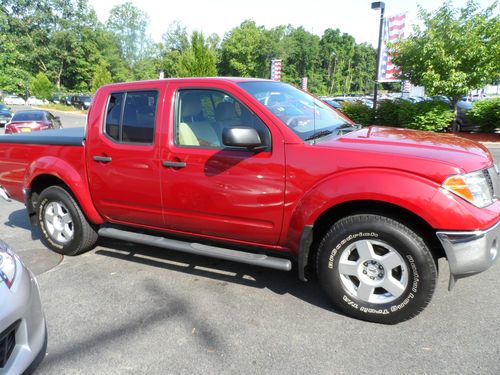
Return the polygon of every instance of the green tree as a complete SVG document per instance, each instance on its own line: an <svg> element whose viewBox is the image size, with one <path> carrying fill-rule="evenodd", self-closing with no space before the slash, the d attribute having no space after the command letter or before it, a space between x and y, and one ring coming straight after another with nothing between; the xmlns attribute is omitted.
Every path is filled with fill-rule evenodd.
<svg viewBox="0 0 500 375"><path fill-rule="evenodd" d="M409 80L416 85L424 86L428 95L444 94L450 97L455 105L460 96L474 89L480 88L500 76L500 17L494 14L497 3L485 9L480 9L477 3L470 0L463 9L454 9L449 1L433 13L420 9L419 14L424 24L424 28L415 27L409 38L393 44L391 48L394 63L402 69L401 79Z"/></svg>
<svg viewBox="0 0 500 375"><path fill-rule="evenodd" d="M145 56L148 44L150 43L150 39L147 35L147 29L149 22L149 16L130 2L127 2L122 4L116 5L111 9L106 25L109 30L118 36L123 56L129 65L132 66Z"/></svg>
<svg viewBox="0 0 500 375"><path fill-rule="evenodd" d="M101 62L96 69L93 76L92 81L92 85L91 90L93 94L99 87L112 82L112 77L108 67L108 65L105 61L101 61Z"/></svg>
<svg viewBox="0 0 500 375"><path fill-rule="evenodd" d="M169 29L163 36L163 42L162 61L160 65L167 77L200 77L217 76L218 53L217 48L219 43L219 39L217 35L212 35L207 38L204 37L203 33L196 31L189 35L186 30L178 21L170 25Z"/></svg>
<svg viewBox="0 0 500 375"><path fill-rule="evenodd" d="M31 82L31 93L35 96L41 99L50 99L53 93L53 86L46 75L42 72L39 72Z"/></svg>
<svg viewBox="0 0 500 375"><path fill-rule="evenodd" d="M282 68L283 80L299 86L301 77L308 77L308 81L309 91L320 93L326 92L326 87L323 83L319 69L320 55L320 38L307 31L302 27L290 29L283 41L289 51L283 62Z"/></svg>
<svg viewBox="0 0 500 375"><path fill-rule="evenodd" d="M180 55L176 69L176 75L180 77L186 77L193 76L197 77L210 76L217 76L216 59L216 55L214 50L209 46L202 33L194 31L191 36L190 47Z"/></svg>
<svg viewBox="0 0 500 375"><path fill-rule="evenodd" d="M270 58L266 45L267 39L264 27L258 27L254 21L246 20L239 26L226 33L221 45L221 59L220 70L223 75L249 77L256 77L269 78L269 62Z"/></svg>

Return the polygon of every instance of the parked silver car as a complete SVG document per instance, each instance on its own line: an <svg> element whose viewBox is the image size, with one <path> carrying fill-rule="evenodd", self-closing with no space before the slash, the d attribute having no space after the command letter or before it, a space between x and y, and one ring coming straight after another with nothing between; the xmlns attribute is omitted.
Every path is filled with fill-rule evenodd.
<svg viewBox="0 0 500 375"><path fill-rule="evenodd" d="M38 366L45 356L47 344L47 335L45 318L42 309L37 281L32 273L27 269L14 252L10 249L6 243L0 240L0 374L10 374L14 375L30 373Z"/></svg>

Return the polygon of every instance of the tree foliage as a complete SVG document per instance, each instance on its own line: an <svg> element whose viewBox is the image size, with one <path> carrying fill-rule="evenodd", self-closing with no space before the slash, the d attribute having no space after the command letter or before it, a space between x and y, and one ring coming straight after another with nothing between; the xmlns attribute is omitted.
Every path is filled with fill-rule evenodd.
<svg viewBox="0 0 500 375"><path fill-rule="evenodd" d="M145 57L145 52L150 41L147 35L147 27L149 23L149 16L130 2L127 2L122 4L116 5L111 9L106 25L109 30L118 37L123 57L130 66L134 66L141 58Z"/></svg>
<svg viewBox="0 0 500 375"><path fill-rule="evenodd" d="M105 61L101 61L94 73L92 80L92 82L91 91L94 92L100 87L103 85L108 84L112 82L112 77L110 72L108 68L108 64Z"/></svg>
<svg viewBox="0 0 500 375"><path fill-rule="evenodd" d="M39 72L31 83L31 93L35 96L39 98L49 100L53 93L53 86L46 75L42 72Z"/></svg>
<svg viewBox="0 0 500 375"><path fill-rule="evenodd" d="M406 79L417 85L424 86L427 94L431 95L442 94L449 96L455 104L460 96L474 89L483 87L500 76L500 17L494 13L497 6L496 2L491 6L485 9L480 9L476 2L470 0L465 7L461 9L452 8L452 3L448 1L433 13L420 9L419 15L424 24L423 28L415 27L411 37L396 43L392 46L393 62L402 69L401 79Z"/></svg>
<svg viewBox="0 0 500 375"><path fill-rule="evenodd" d="M498 97L485 100L475 102L471 110L467 112L467 116L469 120L479 125L480 125L482 131L489 132L493 131L496 129L500 129L500 97Z"/></svg>
<svg viewBox="0 0 500 375"><path fill-rule="evenodd" d="M373 86L372 73L374 69L375 51L371 46L357 44L352 36L342 33L338 30L329 29L320 37L302 28L283 25L268 29L249 20L228 31L222 39L216 35L205 36L199 31L189 32L179 21L169 26L160 43L153 43L148 34L149 19L143 11L129 2L114 6L107 21L101 24L87 0L0 0L0 89L25 96L29 94L31 82L38 73L43 73L58 91L93 91L101 83L157 78L160 70L168 77L191 76L237 76L269 78L271 59L283 59L282 80L298 85L303 76L309 77L309 90L317 94L338 94L350 92L363 92Z"/></svg>

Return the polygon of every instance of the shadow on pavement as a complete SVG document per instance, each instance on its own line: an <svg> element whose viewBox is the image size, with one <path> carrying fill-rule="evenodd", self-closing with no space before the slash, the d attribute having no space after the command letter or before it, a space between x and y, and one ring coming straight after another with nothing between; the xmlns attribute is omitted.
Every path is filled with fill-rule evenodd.
<svg viewBox="0 0 500 375"><path fill-rule="evenodd" d="M14 211L9 215L8 220L4 224L11 228L18 228L25 229L31 232L31 236L32 240L36 240L40 239L40 235L37 227L33 227L30 222L28 216L26 209L22 209L20 210Z"/></svg>
<svg viewBox="0 0 500 375"><path fill-rule="evenodd" d="M174 319L179 319L189 327L203 327L196 335L192 335L201 347L210 352L219 352L226 348L221 334L206 321L206 317L199 316L189 308L189 304L180 297L170 294L159 286L154 280L149 279L144 281L140 287L143 293L149 294L152 299L156 301L147 312L141 315L134 315L132 319L105 330L100 330L97 334L93 334L88 337L79 337L54 351L50 351L38 370L49 370L49 374L55 369L60 369L75 361L80 361L85 356L95 356L103 347L109 350L110 346L129 349L135 338L144 334L151 329L162 330L165 322Z"/></svg>
<svg viewBox="0 0 500 375"><path fill-rule="evenodd" d="M106 239L101 239L99 243L100 247L94 252L98 255L158 268L185 273L193 276L213 279L228 283L233 283L250 287L262 289L266 288L280 295L290 294L312 305L343 315L342 313L334 310L315 279L305 283L298 279L295 263L291 272L281 271L211 258L137 244Z"/></svg>

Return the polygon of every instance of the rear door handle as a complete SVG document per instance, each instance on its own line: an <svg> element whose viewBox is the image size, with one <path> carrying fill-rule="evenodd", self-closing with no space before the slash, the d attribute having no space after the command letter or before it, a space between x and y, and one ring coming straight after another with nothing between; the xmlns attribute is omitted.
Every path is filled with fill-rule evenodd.
<svg viewBox="0 0 500 375"><path fill-rule="evenodd" d="M163 161L162 164L165 167L179 168L183 168L187 166L186 162L182 162L180 161L176 162L172 161Z"/></svg>
<svg viewBox="0 0 500 375"><path fill-rule="evenodd" d="M98 162L107 163L111 162L112 161L112 157L106 156L93 156L93 160Z"/></svg>

